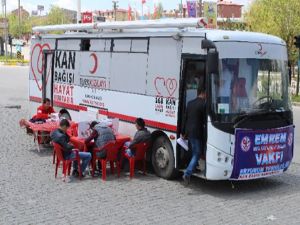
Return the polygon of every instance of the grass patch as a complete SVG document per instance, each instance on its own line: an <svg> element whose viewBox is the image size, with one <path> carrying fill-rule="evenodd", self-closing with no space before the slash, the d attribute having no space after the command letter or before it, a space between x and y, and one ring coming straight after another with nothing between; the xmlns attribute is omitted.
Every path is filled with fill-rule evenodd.
<svg viewBox="0 0 300 225"><path fill-rule="evenodd" d="M298 96L292 96L292 101L295 102L300 102L300 95Z"/></svg>
<svg viewBox="0 0 300 225"><path fill-rule="evenodd" d="M12 59L10 56L7 56L7 60L17 60L17 58L13 56L12 55ZM6 60L6 56L0 56L0 61L5 61Z"/></svg>
<svg viewBox="0 0 300 225"><path fill-rule="evenodd" d="M0 62L3 62L7 64L11 64L22 63L27 63L30 61L22 59L17 59L17 58L13 56L12 59L10 56L4 57L6 56L0 56Z"/></svg>

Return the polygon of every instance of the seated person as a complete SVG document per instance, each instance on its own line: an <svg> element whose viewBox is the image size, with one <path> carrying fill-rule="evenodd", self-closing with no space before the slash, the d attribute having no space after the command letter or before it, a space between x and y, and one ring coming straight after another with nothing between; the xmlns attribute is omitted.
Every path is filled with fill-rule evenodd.
<svg viewBox="0 0 300 225"><path fill-rule="evenodd" d="M74 146L68 142L71 140L67 133L67 131L70 126L69 120L63 119L60 122L60 127L52 132L50 136L51 136L52 141L56 143L61 145L63 149L63 155L64 159L68 160L69 159L75 158L75 153L73 150ZM85 171L87 168L91 159L91 153L87 152L79 152L79 156L82 161L81 168L82 173L83 177L85 175ZM73 170L72 175L76 177L77 176L79 176L78 167L78 166L77 162L73 162Z"/></svg>
<svg viewBox="0 0 300 225"><path fill-rule="evenodd" d="M93 130L91 134L87 139L86 137L85 143L88 147L89 145L89 151L92 152L92 147L102 148L104 146L109 142L111 141L115 141L116 139L112 129L109 127L104 123L99 123L95 121L94 121L90 124L90 128ZM96 153L97 157L104 158L106 157L106 151L105 149L101 151ZM91 145L91 141L94 140L94 146Z"/></svg>
<svg viewBox="0 0 300 225"><path fill-rule="evenodd" d="M29 121L33 123L39 121L45 122L45 120L49 118L52 113L56 113L55 112L52 106L51 107L51 103L50 99L47 98L43 100L43 104L37 108L37 114L35 115L28 121L25 119L21 119L19 123L21 127L29 127L30 125Z"/></svg>
<svg viewBox="0 0 300 225"><path fill-rule="evenodd" d="M126 154L130 157L134 156L135 154L133 150L131 150L134 145L140 143L148 141L151 139L151 133L145 127L145 121L141 118L137 118L135 122L135 124L137 131L135 135L133 140L130 142L126 142L124 146L128 148L125 150Z"/></svg>

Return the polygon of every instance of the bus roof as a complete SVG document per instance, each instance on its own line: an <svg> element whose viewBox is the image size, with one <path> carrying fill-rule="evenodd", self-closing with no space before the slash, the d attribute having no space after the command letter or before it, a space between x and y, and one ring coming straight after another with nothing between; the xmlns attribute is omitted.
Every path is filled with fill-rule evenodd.
<svg viewBox="0 0 300 225"><path fill-rule="evenodd" d="M245 42L262 43L266 43L282 45L287 45L284 41L278 37L262 33L239 31L215 30L202 28L198 29L186 28L188 29L177 30L179 29L155 29L157 30L149 29L145 29L133 30L118 32L105 32L97 33L75 32L71 32L63 34L47 34L41 35L42 38L47 39L53 39L60 38L58 39L81 38L130 38L134 37L138 38L149 37L170 37L175 35L179 35L182 37L200 37L204 38L205 36L209 39L215 42Z"/></svg>
<svg viewBox="0 0 300 225"><path fill-rule="evenodd" d="M259 33L240 31L233 31L209 29L205 28L207 24L205 18L182 18L178 19L151 20L145 21L130 21L82 24L75 24L55 25L35 27L32 30L43 38L87 38L130 38L135 37L139 38L148 37L170 37L179 38L180 36L185 37L206 37L211 40L217 42L229 41L263 43L270 43L274 44L285 45L285 42L280 38L270 35ZM65 34L53 35L46 32L61 31Z"/></svg>

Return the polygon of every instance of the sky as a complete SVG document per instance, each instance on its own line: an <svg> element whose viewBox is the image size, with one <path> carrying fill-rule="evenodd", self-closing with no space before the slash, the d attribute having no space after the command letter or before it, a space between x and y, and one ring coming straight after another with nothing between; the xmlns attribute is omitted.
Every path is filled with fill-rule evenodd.
<svg viewBox="0 0 300 225"><path fill-rule="evenodd" d="M46 13L48 11L51 5L56 5L64 8L76 10L77 8L77 0L20 0L22 5L25 9L31 13L32 11L37 9L37 5L44 5ZM112 9L112 0L81 0L81 5L82 11L104 10L108 9ZM177 9L179 4L181 0L146 0L146 3L144 7L144 11L148 11L147 7L152 11L153 11L155 3L160 2L163 4L164 9L170 10L171 9ZM132 8L142 9L141 0L119 0L119 8L128 9L128 5L130 4ZM7 0L7 10L8 12L12 10L17 8L18 4L18 0ZM237 3L243 4L247 7L252 0L231 0L232 2ZM183 0L183 4L185 4L186 0ZM215 0L208 0L211 1L217 1Z"/></svg>

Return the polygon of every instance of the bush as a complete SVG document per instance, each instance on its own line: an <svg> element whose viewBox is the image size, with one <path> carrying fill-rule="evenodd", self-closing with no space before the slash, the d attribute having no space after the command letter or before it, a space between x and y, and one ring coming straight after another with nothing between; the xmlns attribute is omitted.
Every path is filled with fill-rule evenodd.
<svg viewBox="0 0 300 225"><path fill-rule="evenodd" d="M300 95L298 96L293 95L292 97L292 101L295 102L300 102Z"/></svg>

